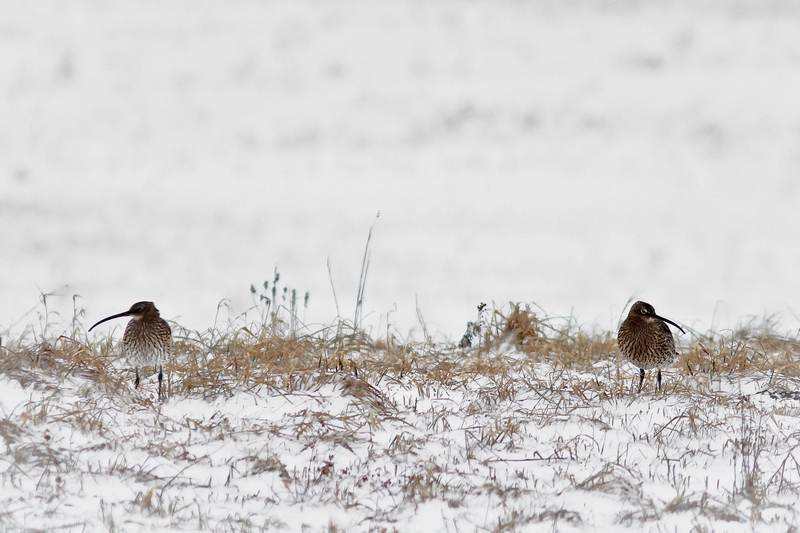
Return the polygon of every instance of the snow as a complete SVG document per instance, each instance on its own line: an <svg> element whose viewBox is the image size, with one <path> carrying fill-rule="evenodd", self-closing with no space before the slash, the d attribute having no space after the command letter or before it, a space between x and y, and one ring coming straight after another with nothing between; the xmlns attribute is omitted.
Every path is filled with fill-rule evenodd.
<svg viewBox="0 0 800 533"><path fill-rule="evenodd" d="M533 364L527 376L512 372L516 393L482 377L425 390L423 376L382 381L379 404L346 392L347 375L329 375L311 388L267 392L267 387L204 399L176 393L164 405L152 403L154 382L145 380L144 390L105 394L75 378L61 380L58 387L42 386L56 378L40 375L40 386L21 395L19 383L4 377L1 407L9 415L1 428L6 446L0 495L4 524L17 529L201 531L280 529L291 531L373 531L510 530L514 531L675 530L775 531L797 528L796 492L800 478L794 453L800 443L794 423L800 411L798 400L748 392L727 377L716 376L690 394L615 393L614 363L591 374L559 370L545 362ZM762 376L756 388L762 391L770 377Z"/></svg>
<svg viewBox="0 0 800 533"><path fill-rule="evenodd" d="M229 301L233 316L250 307L248 286L270 280L276 265L289 286L311 295L307 321L327 324L336 313L326 265L329 258L341 313L351 317L368 228L375 223L366 293L367 323L383 331L387 321L403 336L418 328L417 305L431 333L457 338L481 301L530 301L553 313L614 329L629 297L650 300L663 315L701 329L733 327L742 317L777 314L788 329L797 325L799 251L792 245L800 227L798 214L800 47L798 12L789 3L727 2L561 3L543 2L227 2L223 3L143 2L110 6L87 0L71 2L8 2L0 6L0 113L0 219L3 225L0 325L15 332L27 325L41 293L57 292L48 305L69 317L74 294L92 319L125 309L135 300L154 299L166 317L196 330L213 324L219 301Z"/></svg>

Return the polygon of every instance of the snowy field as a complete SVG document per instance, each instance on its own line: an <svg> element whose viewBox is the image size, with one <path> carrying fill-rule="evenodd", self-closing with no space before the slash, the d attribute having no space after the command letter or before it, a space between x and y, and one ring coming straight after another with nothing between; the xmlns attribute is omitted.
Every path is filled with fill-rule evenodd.
<svg viewBox="0 0 800 533"><path fill-rule="evenodd" d="M154 375L147 376L140 391L131 390L131 372L114 354L119 348L109 341L87 345L81 332L34 348L10 347L0 369L0 434L6 447L0 458L0 525L4 531L117 531L492 532L537 531L792 532L800 528L800 449L797 340L789 342L764 335L746 340L721 338L686 347L679 363L665 374L664 392L656 394L651 374L641 395L633 392L634 372L616 357L610 336L587 336L574 328L546 335L546 322L518 320L507 336L489 336L479 348L463 349L425 343L390 345L343 337L304 339L272 335L255 338L229 331L180 340L169 378L169 400L156 402Z"/></svg>
<svg viewBox="0 0 800 533"><path fill-rule="evenodd" d="M796 531L800 528L798 459L800 283L800 6L784 1L250 1L14 1L0 2L0 279L0 438L0 530L61 531L652 531ZM257 379L237 366L253 357L220 349L222 329L240 341L242 318L277 267L282 287L310 293L307 309L300 305L301 333L325 347L299 371L276 356ZM140 300L153 300L175 329L178 345L168 401L154 402L150 375L142 392L133 391L118 342L122 324L86 335L87 326ZM635 370L619 358L611 338L631 298L648 300L663 315L693 329L679 339L683 359L665 373L665 393L631 391ZM511 342L472 352L454 348L480 302L531 302L539 316L572 317L568 341L541 338L534 353ZM327 343L337 316L354 317L362 258L372 228L363 315L369 346Z"/></svg>
<svg viewBox="0 0 800 533"><path fill-rule="evenodd" d="M479 302L532 301L551 312L614 330L630 297L651 301L663 315L700 329L734 327L742 317L777 313L787 329L798 326L800 200L800 12L792 2L454 2L162 2L110 3L88 2L2 2L0 8L0 222L5 230L0 241L0 330L25 328L41 293L58 293L48 304L70 316L75 293L91 319L123 310L136 300L154 300L166 317L196 330L212 325L218 303L226 298L234 316L251 306L249 286L271 279L276 265L290 286L311 295L306 320L328 323L336 314L327 265L328 258L342 316L352 316L365 238L377 212L365 306L369 322L384 332L387 320L403 337L418 326L417 306L431 331L456 340Z"/></svg>

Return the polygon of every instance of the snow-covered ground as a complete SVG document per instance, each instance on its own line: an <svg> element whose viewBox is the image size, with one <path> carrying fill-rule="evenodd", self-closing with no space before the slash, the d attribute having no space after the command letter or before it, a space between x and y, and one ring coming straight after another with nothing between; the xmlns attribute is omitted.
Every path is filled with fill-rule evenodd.
<svg viewBox="0 0 800 533"><path fill-rule="evenodd" d="M459 359L465 373L445 384L420 373L385 377L377 390L343 372L296 379L293 387L239 387L232 395L175 394L164 404L154 404L152 377L138 394L126 384L104 387L75 371L67 378L38 371L35 387L2 377L0 403L5 451L0 458L0 524L3 530L60 531L381 531L422 532L473 531L795 531L800 524L796 493L800 487L798 400L759 394L769 378L689 377L667 373L669 394L631 394L615 363L603 360L588 372L574 372L544 361L534 364L509 349L481 361ZM465 370L478 364L506 368L488 379ZM675 379L688 382L675 390Z"/></svg>
<svg viewBox="0 0 800 533"><path fill-rule="evenodd" d="M271 279L276 264L287 285L311 295L306 321L329 322L336 313L327 266L329 258L341 314L352 316L366 234L375 221L365 307L371 324L390 322L402 336L418 325L417 305L430 330L457 339L480 301L533 301L548 311L613 330L629 297L647 299L665 316L700 329L731 327L743 316L777 312L786 329L797 326L800 253L800 14L792 2L730 1L672 2L242 1L224 2L154 1L113 3L52 1L0 3L0 327L17 332L32 321L40 292L57 292L48 305L69 315L76 293L91 322L145 298L156 302L166 317L196 330L212 325L219 301L229 298L233 315L250 306L249 286Z"/></svg>

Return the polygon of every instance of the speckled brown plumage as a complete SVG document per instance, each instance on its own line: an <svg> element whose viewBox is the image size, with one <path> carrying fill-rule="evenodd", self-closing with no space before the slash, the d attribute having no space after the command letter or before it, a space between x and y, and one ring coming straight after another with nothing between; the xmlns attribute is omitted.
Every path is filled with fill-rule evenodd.
<svg viewBox="0 0 800 533"><path fill-rule="evenodd" d="M158 396L162 399L163 364L169 361L172 351L171 327L160 315L159 311L152 302L136 302L128 311L110 316L94 324L89 330L106 321L130 315L131 319L127 324L123 337L123 353L128 361L135 370L135 387L138 388L140 382L139 375L139 367L153 366L158 368Z"/></svg>
<svg viewBox="0 0 800 533"><path fill-rule="evenodd" d="M632 363L640 369L639 391L641 391L646 369L657 368L657 388L661 389L661 367L668 365L673 362L677 354L673 334L667 324L671 324L684 333L682 328L670 320L657 315L652 305L638 300L632 305L628 315L619 328L618 337L618 345L623 355Z"/></svg>

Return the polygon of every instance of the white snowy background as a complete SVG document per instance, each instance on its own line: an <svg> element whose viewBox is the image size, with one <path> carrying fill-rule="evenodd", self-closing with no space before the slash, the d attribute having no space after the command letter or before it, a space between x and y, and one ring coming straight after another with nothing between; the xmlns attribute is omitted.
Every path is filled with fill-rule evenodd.
<svg viewBox="0 0 800 533"><path fill-rule="evenodd" d="M417 305L430 331L458 339L479 302L533 301L550 314L576 316L580 322L614 330L629 298L646 299L663 315L699 329L732 327L745 317L777 313L783 328L796 327L800 313L800 246L800 11L791 2L513 2L399 1L395 2L155 1L108 3L89 1L0 3L0 331L18 332L33 320L40 292L57 292L48 304L69 316L76 293L90 323L145 298L156 302L164 316L190 328L205 329L213 323L218 302L228 298L233 315L251 306L249 286L271 279L276 265L285 284L311 296L306 321L329 323L336 313L326 262L330 263L342 315L352 316L366 235L377 214L366 294L367 323L384 333L387 319L401 336L418 327Z"/></svg>

